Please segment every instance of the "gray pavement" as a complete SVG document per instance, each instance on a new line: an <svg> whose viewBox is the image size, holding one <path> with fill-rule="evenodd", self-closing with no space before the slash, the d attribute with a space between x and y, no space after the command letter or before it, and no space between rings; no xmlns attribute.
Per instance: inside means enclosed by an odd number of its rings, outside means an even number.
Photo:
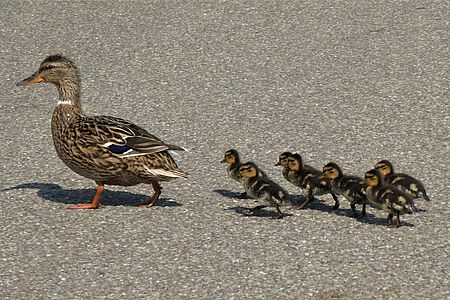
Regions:
<svg viewBox="0 0 450 300"><path fill-rule="evenodd" d="M153 1L57 1L0 1L0 91L1 168L0 177L0 299L450 299L449 258L449 103L449 31L450 9L447 1L355 1ZM143 126L167 142L187 147L190 151L176 158L181 168L192 174L189 179L166 183L158 206L146 210L130 206L152 195L151 186L108 187L101 210L71 211L64 208L69 204L90 201L95 191L94 183L71 172L56 156L51 139L50 118L57 99L56 88L47 85L18 89L14 83L30 75L48 54L61 53L72 58L81 69L83 82L83 106L88 113L120 116ZM287 149L300 151L307 163L319 167L333 160L349 172L361 175L380 159L389 158L398 169L423 180L433 202L416 201L423 212L402 217L407 226L392 230L382 225L387 213L369 208L369 216L361 222L352 218L348 203L342 199L340 210L331 213L332 198L322 197L308 209L299 212L284 208L288 216L281 220L271 220L270 213L244 218L242 207L252 207L254 202L231 197L243 189L227 177L221 161L224 150L233 147L240 151L244 160L254 160L274 179L294 194L300 191L283 180L279 169L274 167L278 154Z"/></svg>

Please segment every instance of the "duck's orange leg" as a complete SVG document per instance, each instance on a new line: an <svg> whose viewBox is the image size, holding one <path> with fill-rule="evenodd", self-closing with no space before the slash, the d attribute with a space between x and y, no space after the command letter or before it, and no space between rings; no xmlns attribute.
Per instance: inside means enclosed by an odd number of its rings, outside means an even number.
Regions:
<svg viewBox="0 0 450 300"><path fill-rule="evenodd" d="M102 184L98 184L97 190L95 195L92 201L92 203L87 203L75 205L72 205L66 208L70 209L95 209L99 207L100 205L100 200L102 195L104 191L104 185Z"/></svg>
<svg viewBox="0 0 450 300"><path fill-rule="evenodd" d="M138 205L140 207L150 207L154 205L154 204L158 199L161 193L161 189L162 189L158 182L153 182L152 185L155 191L152 197L147 201L143 202Z"/></svg>

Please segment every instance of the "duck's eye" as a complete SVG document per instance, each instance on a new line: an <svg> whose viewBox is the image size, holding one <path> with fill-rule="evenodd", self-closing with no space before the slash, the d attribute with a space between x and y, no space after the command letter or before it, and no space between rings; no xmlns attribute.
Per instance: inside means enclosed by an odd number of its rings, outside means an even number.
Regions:
<svg viewBox="0 0 450 300"><path fill-rule="evenodd" d="M43 69L44 70L49 70L54 68L57 66L53 65L49 64L50 65L46 65Z"/></svg>

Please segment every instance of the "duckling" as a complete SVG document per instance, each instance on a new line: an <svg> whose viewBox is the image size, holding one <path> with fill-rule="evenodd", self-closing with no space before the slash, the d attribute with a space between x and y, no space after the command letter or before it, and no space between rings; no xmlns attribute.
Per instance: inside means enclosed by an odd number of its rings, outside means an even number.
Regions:
<svg viewBox="0 0 450 300"><path fill-rule="evenodd" d="M331 187L337 194L341 195L345 198L350 202L350 206L353 213L354 217L358 217L356 211L356 204L362 204L362 209L360 217L364 217L366 214L366 208L367 198L365 193L367 186L365 183L363 178L357 176L349 175L344 175L340 167L335 163L331 162L323 167L323 177L326 178L331 179Z"/></svg>
<svg viewBox="0 0 450 300"><path fill-rule="evenodd" d="M279 155L279 159L275 166L281 166L282 168L282 174L285 179L289 181L289 175L288 177L289 172L288 159L288 157L293 154L290 152L284 152ZM293 184L295 184L294 182Z"/></svg>
<svg viewBox="0 0 450 300"><path fill-rule="evenodd" d="M401 226L400 220L399 216L406 213L410 214L418 211L411 197L393 186L384 184L382 176L378 169L373 169L365 173L365 181L368 186L366 191L368 200L376 207L389 213L387 220L387 227L397 227ZM393 219L394 213L396 216L396 224L393 223Z"/></svg>
<svg viewBox="0 0 450 300"><path fill-rule="evenodd" d="M284 218L280 208L284 201L290 201L290 197L289 193L276 183L265 176L260 176L260 169L252 162L248 162L241 165L239 171L240 175L244 181L244 186L248 194L252 195L256 200L263 204L247 210L247 215L252 215L256 212L268 206L274 206L278 214L276 218Z"/></svg>
<svg viewBox="0 0 450 300"><path fill-rule="evenodd" d="M224 159L220 162L222 163L226 163L228 164L227 171L228 176L232 179L237 181L242 184L243 184L243 178L240 177L239 173L239 169L241 165L240 158L238 153L236 149L231 149L227 151L226 151L224 155ZM245 198L248 196L246 192L242 192L238 197L241 198Z"/></svg>
<svg viewBox="0 0 450 300"><path fill-rule="evenodd" d="M227 169L227 173L230 178L239 182L240 183L244 182L243 181L242 179L239 175L239 169L241 165L240 158L238 153L235 149L231 149L227 151L226 151L224 155L224 159L220 162L223 163L227 163L228 165Z"/></svg>
<svg viewBox="0 0 450 300"><path fill-rule="evenodd" d="M68 58L60 55L51 55L46 58L34 74L18 83L17 86L27 86L39 83L50 83L57 87L59 94L59 101L53 113L51 124L53 141L57 154L66 165L76 173L97 183L97 191L91 203L69 206L70 209L94 209L100 207L100 200L104 190L104 185L111 185L130 186L142 183L152 184L154 191L153 196L139 206L150 207L157 201L161 193L160 181L168 181L176 178L187 177L187 173L179 169L168 150L185 150L181 147L166 143L144 129L128 121L116 117L106 116L87 116L82 109L80 100L81 84L79 68Z"/></svg>
<svg viewBox="0 0 450 300"><path fill-rule="evenodd" d="M339 207L340 204L337 195L333 191L331 187L330 179L322 178L322 173L318 170L308 165L303 164L302 156L296 152L288 157L288 163L289 171L288 175L289 179L288 180L297 186L301 188L308 198L297 208L302 209L309 203L314 200L314 195L318 195L331 194L335 202L335 204L332 209L335 210Z"/></svg>
<svg viewBox="0 0 450 300"><path fill-rule="evenodd" d="M414 198L421 198L427 201L431 201L427 194L426 190L423 184L418 180L406 174L402 173L395 173L392 164L387 160L382 160L375 165L375 168L379 170L383 178L386 183L394 186L400 190L408 194Z"/></svg>

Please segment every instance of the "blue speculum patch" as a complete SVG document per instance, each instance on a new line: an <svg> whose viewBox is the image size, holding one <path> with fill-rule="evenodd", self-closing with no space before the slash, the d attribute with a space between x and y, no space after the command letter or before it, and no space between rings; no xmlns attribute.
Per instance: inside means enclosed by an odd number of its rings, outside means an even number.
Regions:
<svg viewBox="0 0 450 300"><path fill-rule="evenodd" d="M111 144L113 145L108 146L108 149L112 152L116 154L122 154L130 150L131 148L125 145L117 145Z"/></svg>

